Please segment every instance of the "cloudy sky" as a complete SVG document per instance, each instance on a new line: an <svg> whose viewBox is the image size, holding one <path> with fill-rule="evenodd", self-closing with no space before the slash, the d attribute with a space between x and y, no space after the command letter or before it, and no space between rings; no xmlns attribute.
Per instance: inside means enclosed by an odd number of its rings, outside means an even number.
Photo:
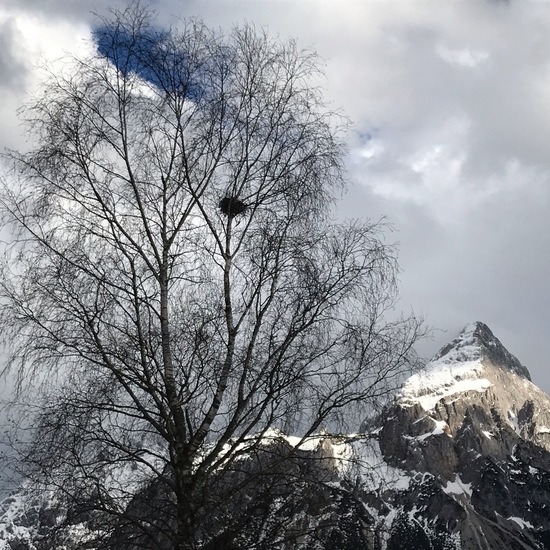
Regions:
<svg viewBox="0 0 550 550"><path fill-rule="evenodd" d="M377 218L386 215L396 230L387 238L400 243L401 283L400 309L424 314L428 324L441 330L419 350L428 357L470 321L482 320L531 371L533 381L550 394L550 119L550 2L517 0L150 0L163 24L175 23L177 17L200 16L210 25L226 27L247 20L283 38L296 37L302 47L313 46L326 61L326 97L353 120L348 161L351 189L338 207L344 216ZM2 0L0 11L0 147L25 147L25 138L15 110L36 87L44 60L51 69L60 55L85 51L95 13L106 14L109 6L124 5L116 0Z"/></svg>

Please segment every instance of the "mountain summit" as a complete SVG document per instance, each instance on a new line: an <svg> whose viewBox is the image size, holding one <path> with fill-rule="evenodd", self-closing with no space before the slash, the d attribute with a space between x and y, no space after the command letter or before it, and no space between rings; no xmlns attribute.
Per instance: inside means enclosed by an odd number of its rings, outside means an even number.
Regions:
<svg viewBox="0 0 550 550"><path fill-rule="evenodd" d="M458 337L442 348L431 362L460 362L478 360L488 360L495 364L508 369L523 377L531 380L530 374L526 367L522 365L520 361L505 348L487 325L482 322L478 321L466 326Z"/></svg>
<svg viewBox="0 0 550 550"><path fill-rule="evenodd" d="M496 408L504 417L510 416L517 407L517 402L522 399L526 402L535 394L542 403L548 397L531 382L529 371L513 354L509 352L492 332L488 326L481 322L468 324L459 335L440 350L432 360L421 370L406 380L399 395L399 401L402 406L411 406L418 403L426 412L436 408L444 408L458 398L479 401L492 410Z"/></svg>

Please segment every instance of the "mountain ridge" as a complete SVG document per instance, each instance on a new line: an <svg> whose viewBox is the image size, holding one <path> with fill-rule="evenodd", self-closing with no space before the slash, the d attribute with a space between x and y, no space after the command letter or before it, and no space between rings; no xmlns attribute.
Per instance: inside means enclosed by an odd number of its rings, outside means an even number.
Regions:
<svg viewBox="0 0 550 550"><path fill-rule="evenodd" d="M311 476L280 491L277 504L270 513L274 522L287 525L288 531L280 541L265 548L320 550L541 550L550 549L550 398L531 382L528 370L504 346L486 325L480 321L470 324L426 364L425 368L409 377L391 402L377 415L364 424L366 432L353 434L317 434L304 439L273 429L261 435L267 457L278 451L290 457L289 468L300 468L303 460ZM28 500L26 507L35 513L25 513L25 499L19 494L0 516L0 549L55 550L59 547L35 540L47 541L47 525L36 526L37 505ZM121 524L106 541L95 546L87 539L87 549L133 550L144 546L127 525ZM153 479L148 486L136 494L129 505L146 519L153 511L148 500L159 491ZM300 531L314 533L313 542L294 544L288 534ZM241 545L253 537L253 527L239 534ZM160 538L156 544L157 550L167 550L171 547ZM57 517L60 511L45 509L42 517ZM65 542L65 550L81 548L77 543ZM74 532L86 532L86 522L81 522ZM255 468L252 457L246 467ZM163 521L170 522L169 513Z"/></svg>

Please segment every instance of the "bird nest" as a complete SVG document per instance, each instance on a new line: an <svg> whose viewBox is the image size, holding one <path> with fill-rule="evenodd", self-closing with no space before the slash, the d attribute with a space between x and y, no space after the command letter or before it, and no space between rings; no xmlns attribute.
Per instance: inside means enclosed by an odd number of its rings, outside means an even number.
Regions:
<svg viewBox="0 0 550 550"><path fill-rule="evenodd" d="M245 213L247 209L247 205L242 201L236 197L226 196L219 201L219 207L222 213L230 218L234 218L234 217L239 215Z"/></svg>

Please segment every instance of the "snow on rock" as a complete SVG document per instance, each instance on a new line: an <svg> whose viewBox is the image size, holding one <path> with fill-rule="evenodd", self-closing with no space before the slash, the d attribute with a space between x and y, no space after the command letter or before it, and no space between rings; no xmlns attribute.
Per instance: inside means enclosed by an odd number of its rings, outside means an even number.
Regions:
<svg viewBox="0 0 550 550"><path fill-rule="evenodd" d="M232 454L237 455L237 458L246 459L251 448L259 445L265 447L279 443L283 443L297 450L315 455L321 459L329 460L333 467L341 473L348 469L355 456L351 442L358 438L365 437L353 434L347 435L330 434L325 432L318 433L307 436L295 436L287 435L278 429L269 427L257 435L252 435L236 442L232 440L226 444L219 455L220 466L228 455Z"/></svg>
<svg viewBox="0 0 550 550"><path fill-rule="evenodd" d="M285 435L281 432L278 432L278 437L282 438L295 448L302 451L317 452L321 454L323 458L331 459L336 469L342 472L347 470L355 456L351 441L358 436L353 435L341 436L324 433L312 435L308 437L289 436Z"/></svg>
<svg viewBox="0 0 550 550"><path fill-rule="evenodd" d="M483 352L480 340L476 335L479 323L472 323L467 325L459 335L448 345L443 348L436 356L432 363L454 363L478 361L482 358Z"/></svg>
<svg viewBox="0 0 550 550"><path fill-rule="evenodd" d="M506 519L513 521L517 524L518 524L521 529L527 528L530 529L534 529L534 526L529 522L521 518L512 516Z"/></svg>
<svg viewBox="0 0 550 550"><path fill-rule="evenodd" d="M472 489L470 483L463 483L458 474L457 474L454 481L448 481L442 489L446 494L457 495L464 495L472 496Z"/></svg>
<svg viewBox="0 0 550 550"><path fill-rule="evenodd" d="M358 440L354 445L354 449L356 457L356 461L359 466L365 490L374 492L390 490L397 491L404 491L409 489L409 486L414 473L402 470L387 463L380 448L379 442L375 439L367 438L369 439Z"/></svg>
<svg viewBox="0 0 550 550"><path fill-rule="evenodd" d="M420 404L424 410L429 411L433 409L440 400L453 395L470 391L484 392L493 385L489 380L483 377L484 366L482 362L485 355L486 342L482 341L479 336L480 327L485 327L480 323L473 323L466 326L462 332L452 343L441 350L434 360L428 363L426 367L406 380L399 397L402 404L407 405Z"/></svg>
<svg viewBox="0 0 550 550"><path fill-rule="evenodd" d="M520 435L520 429L516 413L512 410L507 410L507 415L509 420L509 424L512 428L516 434Z"/></svg>
<svg viewBox="0 0 550 550"><path fill-rule="evenodd" d="M485 392L493 383L482 377L483 367L480 361L469 361L461 363L447 362L445 357L430 363L422 370L409 378L405 383L401 391L400 400L403 404L410 404L419 403L425 411L431 411L441 399L457 394L470 391Z"/></svg>
<svg viewBox="0 0 550 550"><path fill-rule="evenodd" d="M0 550L11 550L12 546L10 545L9 540L17 539L30 542L32 538L34 530L30 527L21 524L21 517L24 517L28 512L29 503L26 500L23 494L14 494L3 501L0 510ZM34 510L36 515L37 510Z"/></svg>
<svg viewBox="0 0 550 550"><path fill-rule="evenodd" d="M435 427L432 431L425 433L421 435L415 436L404 435L405 439L415 440L416 441L422 441L428 438L428 437L445 434L449 435L449 427L446 421L441 420L437 420L431 417L428 417L435 423Z"/></svg>

